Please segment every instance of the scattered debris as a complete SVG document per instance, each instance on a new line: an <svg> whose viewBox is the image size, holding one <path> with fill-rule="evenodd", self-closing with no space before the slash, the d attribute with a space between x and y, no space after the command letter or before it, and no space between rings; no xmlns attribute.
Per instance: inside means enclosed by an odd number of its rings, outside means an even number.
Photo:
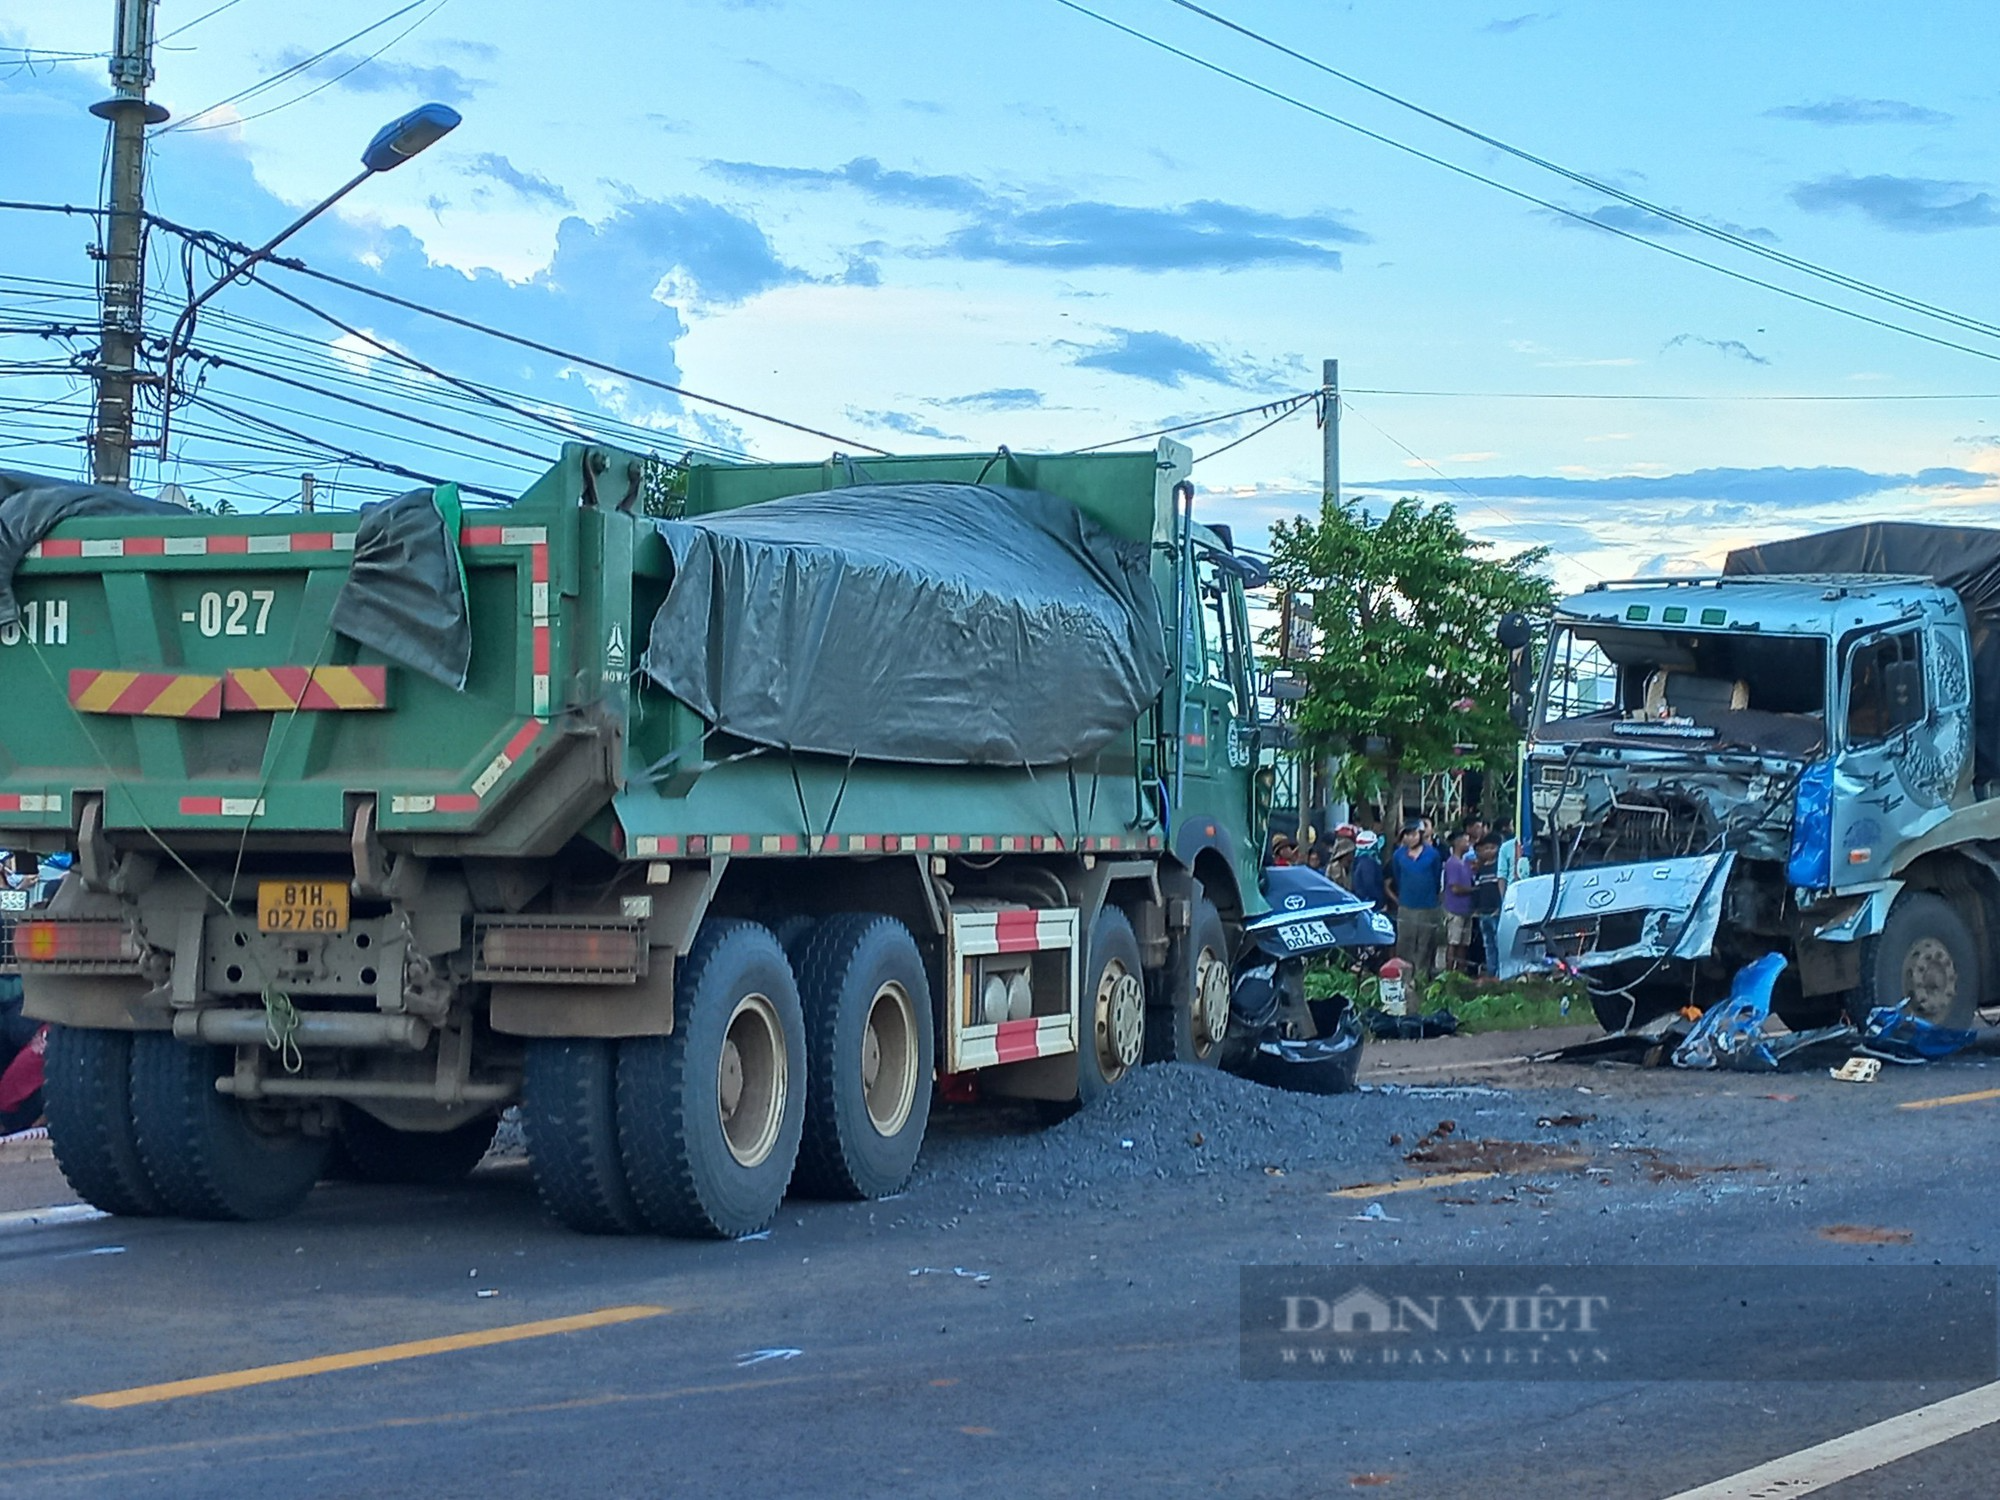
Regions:
<svg viewBox="0 0 2000 1500"><path fill-rule="evenodd" d="M1457 1035L1459 1031L1459 1021L1451 1011L1441 1009L1421 1015L1393 1015L1383 1010L1371 1010L1365 1014L1364 1021L1369 1036L1376 1040L1393 1041L1410 1041Z"/></svg>
<svg viewBox="0 0 2000 1500"><path fill-rule="evenodd" d="M1919 1064L1949 1056L1971 1045L1978 1038L1977 1030L1941 1027L1909 1012L1911 1001L1906 999L1897 1005L1873 1008L1862 1029L1860 1051L1869 1056L1903 1064Z"/></svg>
<svg viewBox="0 0 2000 1500"><path fill-rule="evenodd" d="M990 1273L980 1272L957 1266L951 1267L948 1272L943 1268L920 1266L911 1270L908 1274L912 1277L949 1274L958 1278L973 1280L976 1284L985 1285L992 1280Z"/></svg>
<svg viewBox="0 0 2000 1500"><path fill-rule="evenodd" d="M1915 1231L1850 1224L1835 1224L1821 1227L1817 1232L1820 1238L1836 1243L1856 1245L1899 1245L1913 1243Z"/></svg>
<svg viewBox="0 0 2000 1500"><path fill-rule="evenodd" d="M1668 1182L1693 1182L1709 1176L1750 1172L1770 1172L1769 1164L1759 1161L1702 1165L1693 1165L1668 1158L1658 1147L1619 1144L1611 1148L1625 1153L1639 1164L1651 1182L1657 1185Z"/></svg>
<svg viewBox="0 0 2000 1500"><path fill-rule="evenodd" d="M1787 1059L1820 1045L1852 1043L1860 1033L1848 1022L1802 1031L1772 1030L1771 1002L1774 986L1789 962L1782 953L1770 953L1743 966L1734 976L1728 997L1702 1014L1671 1054L1675 1067L1776 1073Z"/></svg>
<svg viewBox="0 0 2000 1500"><path fill-rule="evenodd" d="M749 1233L735 1237L737 1242L769 1241L773 1235L770 1228Z"/></svg>
<svg viewBox="0 0 2000 1500"><path fill-rule="evenodd" d="M475 1294L478 1299L487 1299L499 1297L498 1289L478 1289Z"/></svg>
<svg viewBox="0 0 2000 1500"><path fill-rule="evenodd" d="M1457 1137L1455 1121L1443 1120L1405 1155L1405 1160L1423 1169L1444 1172L1482 1172L1494 1174L1517 1174L1539 1170L1572 1170L1588 1164L1589 1156L1544 1143Z"/></svg>
<svg viewBox="0 0 2000 1500"><path fill-rule="evenodd" d="M1329 1095L1352 1093L1357 1086L1363 1036L1348 1014L1332 1035L1306 1040L1267 1040L1261 1043L1240 1070L1244 1076L1264 1086L1299 1093Z"/></svg>
<svg viewBox="0 0 2000 1500"><path fill-rule="evenodd" d="M739 1356L736 1361L737 1367L741 1368L753 1366L772 1361L787 1361L801 1356L803 1352L800 1348L777 1347L758 1349Z"/></svg>
<svg viewBox="0 0 2000 1500"><path fill-rule="evenodd" d="M1768 1093L1758 1096L1764 1099L1784 1103L1798 1102L1800 1095L1792 1093Z"/></svg>
<svg viewBox="0 0 2000 1500"><path fill-rule="evenodd" d="M1393 1483L1397 1476L1392 1473L1382 1472L1357 1473L1350 1477L1350 1485L1357 1488L1382 1486Z"/></svg>
<svg viewBox="0 0 2000 1500"><path fill-rule="evenodd" d="M1593 1113L1579 1113L1571 1112L1537 1118L1537 1127L1560 1129L1576 1128L1594 1121L1598 1117Z"/></svg>
<svg viewBox="0 0 2000 1500"><path fill-rule="evenodd" d="M1388 1215L1379 1203L1370 1202L1361 1213L1349 1217L1357 1221L1397 1223L1401 1220Z"/></svg>
<svg viewBox="0 0 2000 1500"><path fill-rule="evenodd" d="M1831 1077L1838 1081L1858 1083L1870 1083L1876 1081L1881 1071L1882 1064L1880 1060L1872 1057L1852 1057L1837 1068L1829 1070Z"/></svg>

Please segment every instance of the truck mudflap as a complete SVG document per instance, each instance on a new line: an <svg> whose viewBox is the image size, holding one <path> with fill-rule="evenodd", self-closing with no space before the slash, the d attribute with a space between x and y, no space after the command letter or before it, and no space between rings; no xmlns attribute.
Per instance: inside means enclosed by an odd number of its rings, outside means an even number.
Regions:
<svg viewBox="0 0 2000 1500"><path fill-rule="evenodd" d="M1589 969L1631 960L1700 958L1710 952L1721 917L1724 893L1736 853L1727 852L1534 876L1511 883L1504 899L1498 927L1499 977L1512 978L1542 970L1556 960L1573 968Z"/></svg>

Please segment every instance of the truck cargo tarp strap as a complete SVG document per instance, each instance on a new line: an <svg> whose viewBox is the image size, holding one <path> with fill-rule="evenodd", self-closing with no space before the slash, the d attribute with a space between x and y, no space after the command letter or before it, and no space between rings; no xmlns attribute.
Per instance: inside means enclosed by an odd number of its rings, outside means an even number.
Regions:
<svg viewBox="0 0 2000 1500"><path fill-rule="evenodd" d="M331 623L335 630L459 691L463 689L469 672L471 641L463 569L459 554L459 506L456 485L410 491L394 499L365 509L357 527L351 572L332 608Z"/></svg>
<svg viewBox="0 0 2000 1500"><path fill-rule="evenodd" d="M1055 764L1093 753L1128 731L1162 688L1169 668L1147 545L1120 540L1064 499L1038 492L959 483L872 484L783 498L701 518L656 523L674 557L675 579L652 623L642 669L721 730L760 744L877 760L940 764Z"/></svg>
<svg viewBox="0 0 2000 1500"><path fill-rule="evenodd" d="M1737 549L1728 554L1723 568L1726 575L1796 575L1863 574L1917 576L1957 593L1968 615L1973 669L1975 782L1984 783L2000 778L2000 530L1893 522L1862 524L1818 534Z"/></svg>
<svg viewBox="0 0 2000 1500"><path fill-rule="evenodd" d="M127 489L51 478L14 471L0 470L0 624L17 623L21 615L12 587L17 568L30 549L61 521L75 517L90 517L156 514L187 518L188 510L170 503L146 499Z"/></svg>

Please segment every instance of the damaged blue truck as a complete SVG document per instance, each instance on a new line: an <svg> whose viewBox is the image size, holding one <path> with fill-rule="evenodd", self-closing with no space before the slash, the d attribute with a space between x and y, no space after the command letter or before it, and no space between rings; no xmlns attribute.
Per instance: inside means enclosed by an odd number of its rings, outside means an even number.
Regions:
<svg viewBox="0 0 2000 1500"><path fill-rule="evenodd" d="M1529 709L1523 778L1533 864L1508 890L1500 926L1501 972L1509 977L1562 965L1586 978L1599 1020L1612 1032L1721 996L1738 968L1774 952L1787 958L1772 1007L1795 1030L1908 1000L1913 1013L1941 1026L1969 1027L2000 972L2000 542L1995 531L1885 522L1732 551L1720 576L1601 584L1561 601L1551 618Z"/></svg>

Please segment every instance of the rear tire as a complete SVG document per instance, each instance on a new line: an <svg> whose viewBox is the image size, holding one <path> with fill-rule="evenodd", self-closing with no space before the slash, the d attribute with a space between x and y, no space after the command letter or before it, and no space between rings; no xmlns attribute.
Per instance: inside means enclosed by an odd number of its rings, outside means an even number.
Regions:
<svg viewBox="0 0 2000 1500"><path fill-rule="evenodd" d="M931 998L923 958L908 928L891 916L862 913L828 917L818 925L804 949L798 973L806 1035L807 1082L804 1130L793 1187L815 1197L874 1200L905 1187L920 1154L931 1102L934 1049Z"/></svg>
<svg viewBox="0 0 2000 1500"><path fill-rule="evenodd" d="M266 1128L240 1101L217 1093L213 1084L233 1065L233 1048L183 1044L164 1031L137 1034L133 1043L131 1081L133 1112L139 1154L168 1211L183 1217L214 1220L262 1220L288 1215L300 1206L325 1170L331 1139L310 1137L295 1128Z"/></svg>
<svg viewBox="0 0 2000 1500"><path fill-rule="evenodd" d="M500 1121L495 1113L438 1133L395 1129L352 1104L344 1106L342 1130L334 1149L352 1180L377 1184L444 1186L461 1181L470 1175L489 1150Z"/></svg>
<svg viewBox="0 0 2000 1500"><path fill-rule="evenodd" d="M645 1221L660 1232L685 1237L734 1238L766 1227L781 1202L798 1156L806 1092L805 1037L796 981L783 950L770 930L749 920L718 918L705 921L676 975L674 1032L667 1036L630 1039L621 1044L618 1071L618 1134L627 1180Z"/></svg>
<svg viewBox="0 0 2000 1500"><path fill-rule="evenodd" d="M165 1212L165 1203L145 1170L136 1143L130 1092L132 1032L79 1028L56 1024L50 1027L45 1058L44 1104L55 1158L67 1182L83 1199L109 1214L151 1217Z"/></svg>
<svg viewBox="0 0 2000 1500"><path fill-rule="evenodd" d="M605 1040L536 1038L527 1042L521 1112L532 1172L543 1207L562 1224L581 1233L606 1234L632 1233L644 1228L644 1220L632 1198L620 1154L616 1101L617 1043Z"/></svg>
<svg viewBox="0 0 2000 1500"><path fill-rule="evenodd" d="M1155 1008L1149 1018L1145 1042L1148 1062L1181 1062L1210 1067L1219 1066L1222 1042L1228 1027L1231 984L1227 929L1214 902L1199 896L1194 903L1189 931L1173 940L1165 983L1168 1004Z"/></svg>
<svg viewBox="0 0 2000 1500"><path fill-rule="evenodd" d="M1947 900L1928 891L1905 891L1893 904L1881 933L1868 941L1862 956L1861 982L1855 993L1857 1024L1864 1022L1870 1009L1912 1000L1911 1013L1939 1026L1961 1029L1976 1027L1982 982L1978 945L1963 918Z"/></svg>

